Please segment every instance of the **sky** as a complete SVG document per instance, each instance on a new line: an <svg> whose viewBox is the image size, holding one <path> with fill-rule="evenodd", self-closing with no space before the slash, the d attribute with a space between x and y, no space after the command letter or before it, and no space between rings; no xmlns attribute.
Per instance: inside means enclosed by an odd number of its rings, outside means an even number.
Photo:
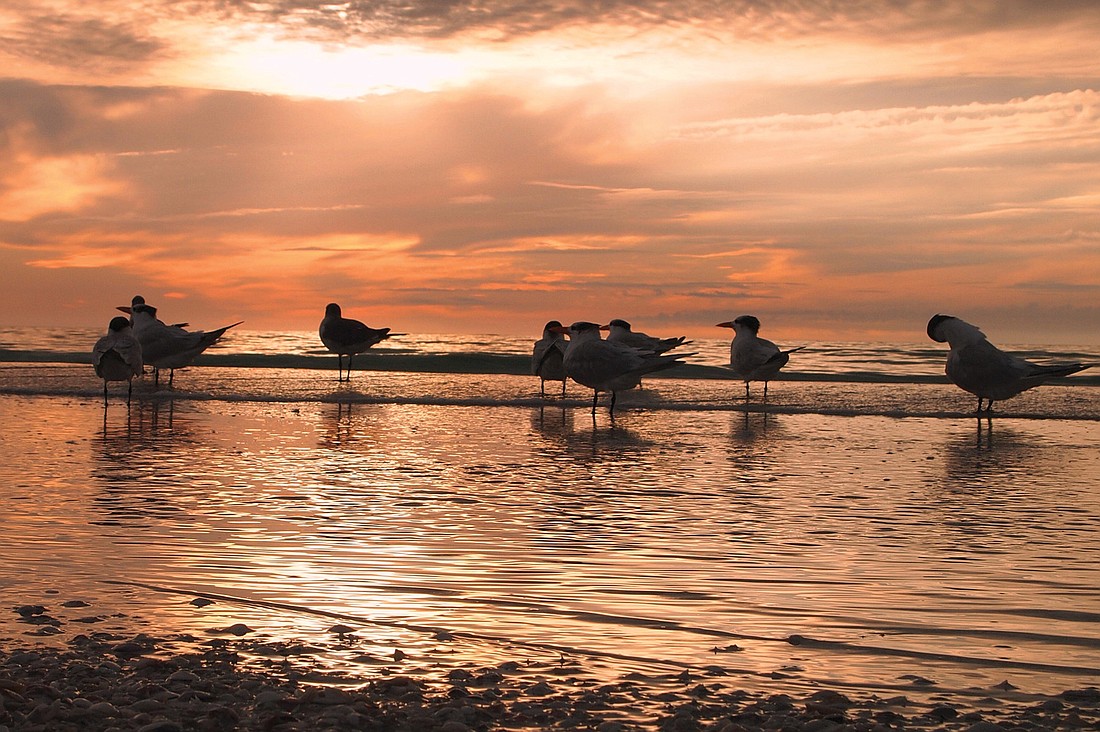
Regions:
<svg viewBox="0 0 1100 732"><path fill-rule="evenodd" d="M318 2L314 0L3 0L0 17L0 324L104 328L119 306L141 293L166 320L208 329L240 320L258 331L316 329L328 301L369 325L407 332L539 334L545 321L626 319L649 334L729 337L713 325L746 313L761 318L761 335L778 340L921 341L930 315L949 313L981 326L994 342L1100 344L1100 4L1090 0L726 0L365 0Z"/></svg>

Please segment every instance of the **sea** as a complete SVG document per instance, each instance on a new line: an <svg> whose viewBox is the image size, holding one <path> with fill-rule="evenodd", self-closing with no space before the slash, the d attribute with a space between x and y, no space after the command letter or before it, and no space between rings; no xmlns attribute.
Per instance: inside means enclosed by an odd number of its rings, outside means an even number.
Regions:
<svg viewBox="0 0 1100 732"><path fill-rule="evenodd" d="M106 403L88 354L99 333L68 329L0 328L0 590L8 604L72 602L71 621L109 624L131 612L156 627L185 628L200 637L237 630L274 648L317 648L331 668L354 674L443 673L455 659L493 662L539 659L609 680L632 674L722 674L749 688L847 688L880 695L1052 694L1100 684L1100 367L1030 391L976 416L976 399L948 383L942 372L947 348L935 343L806 343L767 391L732 380L727 369L729 340L697 340L685 346L685 365L644 380L640 388L620 394L614 417L579 384L541 383L529 373L533 337L405 334L356 357L350 383L337 382L336 361L311 333L235 330L187 369L137 380L129 404L124 384L111 383ZM1002 347L1030 359L1100 362L1098 349L1023 345ZM0 622L0 636L19 641L39 629Z"/></svg>

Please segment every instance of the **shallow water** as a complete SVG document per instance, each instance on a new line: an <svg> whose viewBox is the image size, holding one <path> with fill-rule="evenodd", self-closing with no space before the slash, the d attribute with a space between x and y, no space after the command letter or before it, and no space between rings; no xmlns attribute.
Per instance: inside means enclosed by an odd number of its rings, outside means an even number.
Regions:
<svg viewBox="0 0 1100 732"><path fill-rule="evenodd" d="M0 587L13 597L43 587L93 588L106 579L182 590L170 621L201 628L247 616L275 638L344 618L399 634L410 655L438 648L441 628L476 646L473 655L560 654L598 661L607 674L713 666L790 683L854 685L872 689L910 688L930 679L937 689L987 688L1006 680L1026 691L1044 693L1100 683L1100 411L1093 386L1047 386L1013 400L992 421L964 415L973 403L955 388L937 384L775 382L766 409L730 382L656 378L625 396L614 423L574 384L566 401L541 401L530 376L364 372L342 387L328 370L205 367L179 372L174 392L140 383L130 408L116 395L105 410L90 367L71 364L6 364L0 370L2 442ZM184 603L198 591L228 597L201 613ZM279 603L279 613L246 614Z"/></svg>

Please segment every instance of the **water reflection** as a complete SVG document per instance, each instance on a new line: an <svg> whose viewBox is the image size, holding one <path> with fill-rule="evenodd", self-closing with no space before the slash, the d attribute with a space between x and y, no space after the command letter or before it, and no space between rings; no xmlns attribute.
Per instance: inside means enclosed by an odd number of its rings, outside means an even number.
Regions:
<svg viewBox="0 0 1100 732"><path fill-rule="evenodd" d="M767 439L770 425L774 428L774 424L778 417L766 410L756 411L746 409L742 412L733 412L734 418L731 424L731 435L734 441L748 444L761 439Z"/></svg>
<svg viewBox="0 0 1100 732"><path fill-rule="evenodd" d="M330 412L330 416L325 421L326 428L320 438L320 443L326 447L335 448L349 447L377 432L381 406L358 403L351 401L338 401L333 405L325 405L325 410Z"/></svg>
<svg viewBox="0 0 1100 732"><path fill-rule="evenodd" d="M54 576L104 575L186 587L205 587L305 608L320 608L620 652L706 662L713 641L689 630L723 628L780 639L791 633L852 638L892 625L920 625L925 636L900 642L969 656L1006 655L957 629L995 625L1024 634L1040 631L1087 638L1084 624L1052 629L1046 607L1096 602L1097 504L1094 488L1100 457L1093 425L998 418L995 429L985 421L723 411L627 410L613 423L575 404L495 407L347 404L293 405L190 401L136 403L128 417L113 409L101 433L99 411L59 400L0 398L0 416L15 425L32 409L42 422L6 436L8 486L0 505L10 517L0 535L12 562L39 567L46 553ZM896 678L900 673L892 660L800 649L808 675ZM747 644L737 663L767 671L788 660L789 644ZM1056 650L1015 641L1021 659L1064 658L1079 665L1094 649L1065 644ZM516 611L499 604L499 598L537 600ZM59 537L47 553L27 539ZM668 627L635 623L630 618L660 618ZM921 671L910 658L904 672Z"/></svg>

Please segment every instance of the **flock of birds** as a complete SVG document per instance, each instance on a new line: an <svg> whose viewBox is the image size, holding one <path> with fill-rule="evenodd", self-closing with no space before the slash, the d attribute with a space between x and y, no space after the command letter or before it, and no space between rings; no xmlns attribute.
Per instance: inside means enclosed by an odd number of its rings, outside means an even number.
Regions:
<svg viewBox="0 0 1100 732"><path fill-rule="evenodd" d="M558 320L549 321L533 347L531 369L540 379L540 392L544 397L546 381L561 381L563 397L568 379L593 390L592 412L596 411L600 392L611 393L609 412L613 416L618 392L639 386L646 375L676 366L695 353L668 353L690 342L683 337L660 338L633 330L629 322L618 318L605 325L580 320L564 327ZM128 382L127 401L131 398L133 378L143 376L146 366L151 366L158 385L160 369L169 369L169 385L174 377L174 370L186 366L240 322L210 331L188 331L186 323L166 324L156 318L157 311L138 294L129 305L117 308L131 317L116 316L110 322L107 334L97 341L92 351L95 372L104 382L104 400L107 404L108 382ZM980 329L954 316L934 315L927 324L927 333L933 341L950 344L945 371L952 383L978 397L978 412L991 412L994 401L1005 400L1054 378L1067 376L1098 364L1071 363L1037 364L1004 352L989 342ZM751 381L763 382L766 401L768 384L804 345L786 350L759 336L761 322L753 315L744 315L716 326L733 329L729 366L736 378L745 382L745 399L749 400ZM343 317L339 304L329 303L318 331L323 345L338 356L338 382L349 381L353 357L395 334L388 328L371 328L357 320Z"/></svg>

